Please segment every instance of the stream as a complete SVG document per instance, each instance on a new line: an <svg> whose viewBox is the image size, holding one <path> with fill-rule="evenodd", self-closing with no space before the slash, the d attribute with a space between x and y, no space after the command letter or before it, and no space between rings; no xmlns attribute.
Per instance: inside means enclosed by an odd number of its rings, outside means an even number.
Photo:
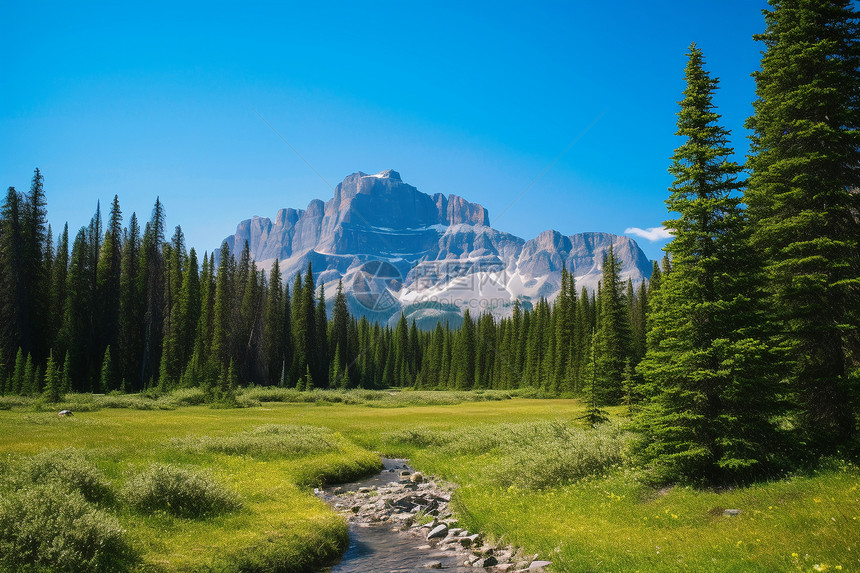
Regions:
<svg viewBox="0 0 860 573"><path fill-rule="evenodd" d="M330 573L409 573L426 572L432 568L457 573L475 572L475 568L464 566L464 560L469 554L463 549L449 545L429 544L423 535L410 528L404 530L393 521L366 522L350 519L349 528L349 545L340 562L330 569ZM378 474L365 480L326 488L319 493L323 499L338 509L339 492L357 492L364 489L375 490L402 482L401 472L412 472L404 460L383 458L384 469Z"/></svg>

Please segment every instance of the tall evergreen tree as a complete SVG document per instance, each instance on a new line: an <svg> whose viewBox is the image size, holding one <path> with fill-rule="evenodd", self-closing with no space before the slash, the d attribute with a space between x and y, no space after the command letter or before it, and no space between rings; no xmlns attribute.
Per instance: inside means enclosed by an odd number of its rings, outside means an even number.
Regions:
<svg viewBox="0 0 860 573"><path fill-rule="evenodd" d="M143 347L143 339L141 328L145 311L143 287L140 275L141 236L136 214L132 213L122 249L121 261L120 294L119 342L117 359L120 379L126 381L128 390L139 390L144 383L140 376Z"/></svg>
<svg viewBox="0 0 860 573"><path fill-rule="evenodd" d="M122 232L121 223L122 219L118 196L115 195L111 207L108 223L97 266L97 275L96 294L99 302L96 322L100 325L97 343L98 347L105 347L111 345L116 349L119 338L120 324L121 276L122 264Z"/></svg>
<svg viewBox="0 0 860 573"><path fill-rule="evenodd" d="M28 293L26 313L29 326L25 331L29 337L21 340L25 350L32 352L35 363L40 364L48 354L47 345L50 293L50 284L45 263L46 251L52 247L48 242L47 201L44 189L44 178L37 167L34 172L30 190L24 198L22 214L22 235L23 243L22 252L25 263L23 270L23 281Z"/></svg>
<svg viewBox="0 0 860 573"><path fill-rule="evenodd" d="M350 351L349 336L349 327L350 317L348 308L346 295L343 290L343 286L342 281L339 281L333 307L330 338L329 344L330 354L333 358L332 369L336 368L338 372L345 372L348 365L352 363L353 359Z"/></svg>
<svg viewBox="0 0 860 573"><path fill-rule="evenodd" d="M143 347L140 379L146 383L151 379L155 379L159 372L162 346L165 309L165 268L163 250L165 239L164 227L165 217L163 206L157 197L150 221L146 226L141 247L141 263L140 267L144 298L145 310L143 318Z"/></svg>
<svg viewBox="0 0 860 573"><path fill-rule="evenodd" d="M686 87L678 116L678 134L684 140L673 156L670 171L675 177L667 204L668 211L680 216L663 224L675 238L664 248L672 256L673 270L663 276L649 334L656 339L640 366L650 399L641 417L643 451L658 481L734 483L762 475L770 465L769 454L777 443L771 420L778 400L767 349L761 331L760 278L748 244L748 232L740 197L742 167L730 160L729 132L720 126L712 97L719 83L704 70L702 52L692 44L686 69Z"/></svg>
<svg viewBox="0 0 860 573"><path fill-rule="evenodd" d="M623 284L620 279L621 263L614 254L614 250L611 245L603 259L603 271L600 295L598 299L598 320L597 329L600 335L596 349L597 371L599 375L597 382L603 404L618 404L623 394L622 383L625 364L631 355L631 339L630 324Z"/></svg>
<svg viewBox="0 0 860 573"><path fill-rule="evenodd" d="M50 315L52 319L49 323L48 345L53 348L59 356L64 353L67 345L66 341L59 341L58 337L67 304L67 279L69 260L69 246L68 225L66 222L63 232L59 238L52 268L50 302Z"/></svg>
<svg viewBox="0 0 860 573"><path fill-rule="evenodd" d="M780 326L777 342L787 350L787 372L801 416L799 427L812 451L827 452L851 442L857 435L860 341L860 193L860 139L860 15L850 0L770 0L771 10L765 12L766 32L755 37L766 46L760 69L755 75L757 100L747 126L753 130L749 165L752 174L746 198L754 225L753 245L764 254L770 289L770 321Z"/></svg>

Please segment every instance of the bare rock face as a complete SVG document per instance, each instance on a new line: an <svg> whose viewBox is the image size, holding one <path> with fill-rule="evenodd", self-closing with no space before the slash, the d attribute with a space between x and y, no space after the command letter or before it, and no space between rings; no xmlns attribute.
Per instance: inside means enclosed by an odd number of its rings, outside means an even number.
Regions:
<svg viewBox="0 0 860 573"><path fill-rule="evenodd" d="M311 262L315 281L324 283L329 297L334 295L338 280L343 279L352 312L381 321L396 320L402 311L422 328L431 328L440 320L456 326L465 307L474 315L489 311L498 317L510 316L515 300L527 307L541 298L554 299L560 288L561 269L565 267L574 274L577 289L595 290L602 273L602 258L611 245L622 264L621 278L637 284L650 277L651 263L631 238L598 232L565 235L551 229L528 241L490 227L489 213L484 207L455 195L428 195L403 181L398 171L388 170L372 175L360 172L349 175L335 188L334 197L324 203L315 199L304 210L280 209L274 219L256 217L240 222L235 233L224 240L237 258L246 243L259 268L268 269L275 259L279 260L282 274L288 281Z"/></svg>

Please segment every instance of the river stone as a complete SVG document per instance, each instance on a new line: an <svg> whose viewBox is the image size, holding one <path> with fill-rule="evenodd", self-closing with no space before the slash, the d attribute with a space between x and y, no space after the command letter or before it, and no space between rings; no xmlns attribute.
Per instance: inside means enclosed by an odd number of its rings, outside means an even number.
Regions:
<svg viewBox="0 0 860 573"><path fill-rule="evenodd" d="M433 562L429 562L424 565L425 568L430 569L442 569L443 567L441 562L439 561L435 561Z"/></svg>
<svg viewBox="0 0 860 573"><path fill-rule="evenodd" d="M475 567L492 567L498 564L498 560L493 556L490 556L485 558L477 560L474 564Z"/></svg>
<svg viewBox="0 0 860 573"><path fill-rule="evenodd" d="M448 530L448 526L444 524L440 524L431 530L428 534L427 539L442 538L447 534Z"/></svg>

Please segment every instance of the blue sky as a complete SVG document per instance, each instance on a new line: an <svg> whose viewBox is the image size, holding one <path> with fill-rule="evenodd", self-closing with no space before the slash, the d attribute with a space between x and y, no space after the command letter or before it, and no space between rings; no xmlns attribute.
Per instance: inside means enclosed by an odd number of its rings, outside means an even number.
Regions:
<svg viewBox="0 0 860 573"><path fill-rule="evenodd" d="M754 85L750 75L759 65L761 46L751 35L763 30L764 0L619 0L604 4L580 1L509 3L216 3L74 3L6 2L3 11L4 56L0 62L0 184L27 190L35 166L45 174L49 218L56 232L67 220L72 234L90 220L99 199L104 207L118 193L126 222L132 211L148 220L156 195L165 203L169 229L181 223L190 247L212 251L242 218L271 216L281 207L304 208L312 198L330 199L332 188L349 173L397 169L405 181L428 193L455 193L488 207L493 226L528 239L551 227L567 234L657 227L665 220L669 157L679 141L674 134L687 48L694 40L704 52L710 72L722 80L716 100L739 155L748 151L743 122L753 109ZM650 258L660 258L663 241L637 240ZM312 169L274 133L269 124L303 156Z"/></svg>

